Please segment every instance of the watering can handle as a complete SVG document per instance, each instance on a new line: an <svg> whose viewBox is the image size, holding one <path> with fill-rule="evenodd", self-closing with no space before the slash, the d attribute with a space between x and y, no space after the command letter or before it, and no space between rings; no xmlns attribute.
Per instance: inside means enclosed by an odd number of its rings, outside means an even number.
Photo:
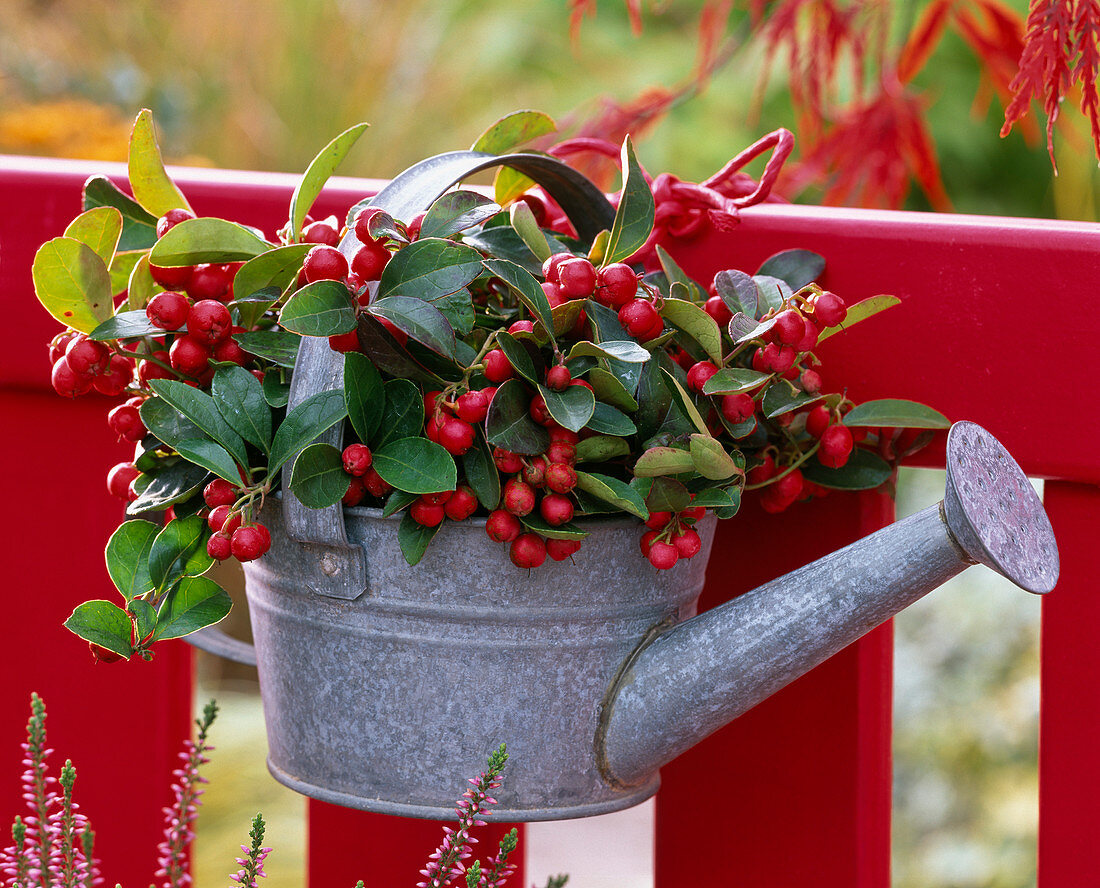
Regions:
<svg viewBox="0 0 1100 888"><path fill-rule="evenodd" d="M509 166L536 181L560 204L582 240L590 241L602 230L611 230L616 212L602 192L591 181L554 157L532 154L495 155L472 151L455 151L429 158L401 173L368 202L370 206L378 206L397 219L406 220L430 206L444 192L472 174L498 166ZM283 508L287 533L315 555L320 574L309 584L313 591L326 596L351 600L362 594L367 584L367 563L361 547L348 542L342 509L339 505L316 510L305 507L284 485ZM343 357L322 337L306 337L301 342L291 385L288 411L319 392L343 388ZM361 245L350 226L339 247L351 259ZM316 440L342 447L342 424L335 425ZM282 470L284 479L289 478L294 461L289 461Z"/></svg>
<svg viewBox="0 0 1100 888"><path fill-rule="evenodd" d="M255 648L253 644L231 637L215 626L208 626L182 638L190 645L201 650L223 657L232 661L248 665L255 666L257 661Z"/></svg>

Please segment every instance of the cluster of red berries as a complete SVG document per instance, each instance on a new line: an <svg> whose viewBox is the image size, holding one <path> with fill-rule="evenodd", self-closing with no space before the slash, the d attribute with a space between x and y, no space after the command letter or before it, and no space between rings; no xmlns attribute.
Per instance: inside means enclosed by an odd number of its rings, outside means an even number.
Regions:
<svg viewBox="0 0 1100 888"><path fill-rule="evenodd" d="M677 513L662 511L651 512L645 523L649 529L640 540L641 552L657 570L669 570L681 559L691 559L702 549L702 540L693 525L704 517L706 509L702 507L689 507Z"/></svg>
<svg viewBox="0 0 1100 888"><path fill-rule="evenodd" d="M575 299L590 299L617 311L620 323L630 335L643 342L652 340L663 332L664 323L652 299L638 296L639 288L638 274L629 266L623 263L611 263L597 270L588 259L568 253L558 253L544 261L542 272L545 279L542 288L552 308ZM586 317L582 310L573 331L577 336L583 332Z"/></svg>
<svg viewBox="0 0 1100 888"><path fill-rule="evenodd" d="M231 557L243 562L257 559L270 549L271 537L269 530L260 522L243 523L243 511L234 509L243 491L223 479L217 478L207 484L202 494L209 510L206 521L212 533L207 542L207 553L216 560L223 561Z"/></svg>

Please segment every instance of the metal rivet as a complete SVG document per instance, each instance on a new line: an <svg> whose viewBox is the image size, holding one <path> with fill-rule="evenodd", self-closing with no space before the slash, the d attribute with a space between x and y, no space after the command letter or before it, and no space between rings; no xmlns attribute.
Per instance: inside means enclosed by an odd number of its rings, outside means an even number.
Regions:
<svg viewBox="0 0 1100 888"><path fill-rule="evenodd" d="M327 576L332 577L340 572L340 565L338 559L330 553L325 552L321 557L320 562L321 571Z"/></svg>

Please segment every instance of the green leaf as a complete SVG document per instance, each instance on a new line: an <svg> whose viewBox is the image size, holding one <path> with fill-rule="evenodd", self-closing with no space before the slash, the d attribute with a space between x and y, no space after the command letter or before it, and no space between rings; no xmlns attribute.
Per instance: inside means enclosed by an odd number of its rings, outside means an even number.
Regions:
<svg viewBox="0 0 1100 888"><path fill-rule="evenodd" d="M488 443L519 454L532 455L544 453L550 442L548 431L532 419L529 413L529 399L520 380L512 378L506 381L499 387L491 403L486 420L486 429Z"/></svg>
<svg viewBox="0 0 1100 888"><path fill-rule="evenodd" d="M339 503L348 490L350 478L344 470L341 451L332 445L325 443L315 443L304 448L298 455L294 462L289 483L290 490L306 507L314 509L324 508Z"/></svg>
<svg viewBox="0 0 1100 888"><path fill-rule="evenodd" d="M419 499L419 495L397 490L395 490L390 493L385 502L382 512L382 518L388 517L408 507Z"/></svg>
<svg viewBox="0 0 1100 888"><path fill-rule="evenodd" d="M154 282L152 278L147 255L142 255L131 272L128 281L125 307L136 310L143 310L155 293L162 289Z"/></svg>
<svg viewBox="0 0 1100 888"><path fill-rule="evenodd" d="M702 302L706 298L703 290L691 277L686 274L661 245L657 243L656 251L661 267L670 283L678 283L684 286L688 291L690 302Z"/></svg>
<svg viewBox="0 0 1100 888"><path fill-rule="evenodd" d="M871 452L861 448L855 448L852 452L847 463L841 468L831 468L824 466L815 459L808 460L800 467L804 478L824 487L843 490L855 490L874 489L882 484L892 476L893 470L887 462Z"/></svg>
<svg viewBox="0 0 1100 888"><path fill-rule="evenodd" d="M601 340L598 344L587 340L579 340L570 350L567 357L571 360L583 356L614 359L629 363L644 363L652 357L650 352L633 340Z"/></svg>
<svg viewBox="0 0 1100 888"><path fill-rule="evenodd" d="M551 539L582 540L588 537L589 533L571 522L555 526L549 523L536 511L520 518L521 522L526 529Z"/></svg>
<svg viewBox="0 0 1100 888"><path fill-rule="evenodd" d="M691 397L672 374L662 368L661 371L665 385L679 409L700 434L708 435L709 431L704 420Z"/></svg>
<svg viewBox="0 0 1100 888"><path fill-rule="evenodd" d="M317 393L290 410L274 435L268 465L269 476L273 475L293 455L329 428L345 418L347 414L342 389L337 389Z"/></svg>
<svg viewBox="0 0 1100 888"><path fill-rule="evenodd" d="M172 520L160 531L151 544L148 561L149 575L155 589L164 591L185 576L192 577L199 576L212 566L213 560L206 550L206 541L210 533L205 520L197 515Z"/></svg>
<svg viewBox="0 0 1100 888"><path fill-rule="evenodd" d="M690 454L696 472L700 475L711 480L725 480L740 472L740 468L736 462L725 450L719 441L708 435L695 434L690 436L689 442Z"/></svg>
<svg viewBox="0 0 1100 888"><path fill-rule="evenodd" d="M802 249L789 249L777 253L768 258L757 271L755 275L772 277L783 280L794 292L819 278L824 271L826 263L824 257L811 251Z"/></svg>
<svg viewBox="0 0 1100 888"><path fill-rule="evenodd" d="M501 486L499 473L494 463L489 449L485 441L483 429L479 426L476 431L475 444L462 458L463 468L467 483L470 485L482 506L491 511L499 505L501 494Z"/></svg>
<svg viewBox="0 0 1100 888"><path fill-rule="evenodd" d="M350 292L343 283L331 280L321 280L309 284L297 291L282 308L279 320L281 326L290 331L304 335L323 337L350 332L356 329L356 316L352 305Z"/></svg>
<svg viewBox="0 0 1100 888"><path fill-rule="evenodd" d="M351 425L361 441L366 442L370 441L381 423L385 402L385 397L381 375L373 363L363 354L356 352L348 352L344 357L343 388L346 406Z"/></svg>
<svg viewBox="0 0 1100 888"><path fill-rule="evenodd" d="M155 629L157 618L157 613L151 604L142 598L129 602L128 607L129 612L133 615L137 638L141 640L146 640Z"/></svg>
<svg viewBox="0 0 1100 888"><path fill-rule="evenodd" d="M396 295L376 299L368 308L369 313L386 319L405 332L413 339L439 354L453 359L455 355L455 336L453 328L437 307L433 303L411 296Z"/></svg>
<svg viewBox="0 0 1100 888"><path fill-rule="evenodd" d="M82 242L96 253L106 265L110 266L121 235L123 221L120 211L112 207L99 207L82 212L71 222L64 232L64 236Z"/></svg>
<svg viewBox="0 0 1100 888"><path fill-rule="evenodd" d="M96 252L80 241L60 236L46 242L35 254L32 267L32 275L36 296L49 313L64 325L88 334L113 314L113 310L110 276L106 265Z"/></svg>
<svg viewBox="0 0 1100 888"><path fill-rule="evenodd" d="M246 441L267 453L271 444L272 428L271 410L266 401L260 381L248 371L237 365L220 367L216 370L212 383L212 396L216 408L229 425Z"/></svg>
<svg viewBox="0 0 1100 888"><path fill-rule="evenodd" d="M722 360L722 344L721 329L712 317L698 305L684 300L671 298L664 300L660 315L690 336L702 346L707 355L713 362L720 364Z"/></svg>
<svg viewBox="0 0 1100 888"><path fill-rule="evenodd" d="M647 507L651 512L658 511L680 512L692 504L692 497L684 484L677 480L669 477L660 476L653 478L646 500Z"/></svg>
<svg viewBox="0 0 1100 888"><path fill-rule="evenodd" d="M178 266L202 263L227 263L249 260L272 249L273 245L257 235L251 230L240 224L213 217L205 217L185 220L174 226L159 239L150 252L149 261L157 266Z"/></svg>
<svg viewBox="0 0 1100 888"><path fill-rule="evenodd" d="M776 324L776 317L758 323L741 314L737 314L730 320L729 331L736 344L742 344L749 341L760 338Z"/></svg>
<svg viewBox="0 0 1100 888"><path fill-rule="evenodd" d="M796 389L784 381L777 381L767 388L761 401L761 408L766 418L774 418L801 408L806 405L823 399L824 395L807 393Z"/></svg>
<svg viewBox="0 0 1100 888"><path fill-rule="evenodd" d="M695 471L695 464L689 451L671 447L651 447L640 455L635 465L634 474L638 477L655 477L663 475L676 474Z"/></svg>
<svg viewBox="0 0 1100 888"><path fill-rule="evenodd" d="M157 524L143 520L129 520L120 525L112 535L105 549L105 558L107 569L112 581L127 602L151 590L154 584L149 574L148 563L149 553L154 540L161 529Z"/></svg>
<svg viewBox="0 0 1100 888"><path fill-rule="evenodd" d="M310 163L291 197L289 215L294 239L297 240L301 234L304 219L327 181L345 158L369 124L359 123L346 130L326 145Z"/></svg>
<svg viewBox="0 0 1100 888"><path fill-rule="evenodd" d="M492 275L499 277L528 309L547 331L553 330L554 322L552 311L544 291L536 278L520 266L503 259L486 259L483 263L486 270Z"/></svg>
<svg viewBox="0 0 1100 888"><path fill-rule="evenodd" d="M227 616L233 605L228 593L215 582L205 577L184 577L169 594L158 615L157 627L154 638L159 640L183 637L207 626L215 624Z"/></svg>
<svg viewBox="0 0 1100 888"><path fill-rule="evenodd" d="M720 271L714 278L715 291L732 313L742 313L752 320L764 313L761 309L758 286L750 275L735 269Z"/></svg>
<svg viewBox="0 0 1100 888"><path fill-rule="evenodd" d="M295 366L298 349L301 343L301 335L279 330L265 330L233 334L233 337L245 351L277 365L291 369Z"/></svg>
<svg viewBox="0 0 1100 888"><path fill-rule="evenodd" d="M144 309L138 310L122 311L98 325L89 335L90 339L101 341L142 337L150 335L161 335L164 331L150 322Z"/></svg>
<svg viewBox="0 0 1100 888"><path fill-rule="evenodd" d="M622 147L621 164L624 180L619 204L612 227L607 250L601 262L603 266L625 260L644 244L652 229L655 215L655 205L653 196L635 156L631 140L627 136Z"/></svg>
<svg viewBox="0 0 1100 888"><path fill-rule="evenodd" d="M770 374L745 368L723 368L709 378L703 387L703 395L719 395L732 394L747 391L757 387L770 378Z"/></svg>
<svg viewBox="0 0 1100 888"><path fill-rule="evenodd" d="M131 133L129 145L128 172L131 189L137 202L154 217L162 217L168 210L180 208L191 211L190 206L180 190L172 181L165 170L153 123L152 112L144 108L137 116Z"/></svg>
<svg viewBox="0 0 1100 888"><path fill-rule="evenodd" d="M587 425L594 415L596 402L593 392L583 385L570 385L562 391L555 391L543 385L538 385L538 391L543 397L548 412L557 423L574 432L578 432Z"/></svg>
<svg viewBox="0 0 1100 888"><path fill-rule="evenodd" d="M606 229L596 234L589 252L589 259L594 265L599 266L603 264L609 246L610 234L610 230Z"/></svg>
<svg viewBox="0 0 1100 888"><path fill-rule="evenodd" d="M421 224L420 238L444 238L487 221L502 210L497 203L481 194L471 191L459 190L446 193L435 201L428 210Z"/></svg>
<svg viewBox="0 0 1100 888"><path fill-rule="evenodd" d="M405 559L410 566L415 565L421 560L428 546L442 525L431 527L422 526L413 519L410 513L406 512L403 517L398 529L398 541Z"/></svg>
<svg viewBox="0 0 1100 888"><path fill-rule="evenodd" d="M901 300L894 296L888 295L879 295L861 301L847 308L845 319L840 325L827 328L818 336L819 343L837 333L847 329L860 322L880 312L901 304Z"/></svg>
<svg viewBox="0 0 1100 888"><path fill-rule="evenodd" d="M180 456L189 461L203 467L230 482L234 484L241 484L241 478L238 465L226 450L214 442L204 438L179 440L173 445Z"/></svg>
<svg viewBox="0 0 1100 888"><path fill-rule="evenodd" d="M765 314L769 310L779 311L782 307L785 300L789 299L793 292L786 282L778 278L758 274L752 277L757 286L761 305Z"/></svg>
<svg viewBox="0 0 1100 888"><path fill-rule="evenodd" d="M552 252L546 237L541 230L530 207L523 201L517 201L509 207L509 219L512 227L538 260L544 262L551 256Z"/></svg>
<svg viewBox="0 0 1100 888"><path fill-rule="evenodd" d="M101 176L92 176L84 183L82 197L82 207L85 211L98 207L112 207L120 211L122 218L122 232L116 249L120 251L146 251L157 241L155 229L157 217L150 214L135 201L119 189L108 178Z"/></svg>
<svg viewBox="0 0 1100 888"><path fill-rule="evenodd" d="M404 227L400 225L389 213L380 210L373 213L368 222L368 232L371 237L377 240L389 239L399 244L408 244L409 240L404 231ZM353 227L355 213L349 213L348 226Z"/></svg>
<svg viewBox="0 0 1100 888"><path fill-rule="evenodd" d="M510 261L518 265L533 275L541 275L541 264L516 231L508 225L484 228L464 234L463 242L496 258Z"/></svg>
<svg viewBox="0 0 1100 888"><path fill-rule="evenodd" d="M496 343L505 354L515 371L524 379L534 385L538 384L540 377L530 353L517 339L507 332L499 331L497 335Z"/></svg>
<svg viewBox="0 0 1100 888"><path fill-rule="evenodd" d="M169 466L148 477L148 480L137 499L127 505L126 514L134 515L152 511L160 511L170 506L187 500L200 493L210 476L206 469L179 458Z"/></svg>
<svg viewBox="0 0 1100 888"><path fill-rule="evenodd" d="M209 395L182 382L171 380L152 380L151 385L156 393L194 423L208 436L225 448L237 463L242 466L248 466L248 461L243 441L237 433L223 418Z"/></svg>
<svg viewBox="0 0 1100 888"><path fill-rule="evenodd" d="M638 410L639 404L618 378L610 372L600 367L596 367L590 370L587 375L588 382L592 385L598 399L627 412L633 412Z"/></svg>
<svg viewBox="0 0 1100 888"><path fill-rule="evenodd" d="M631 419L621 411L610 405L600 402L596 402L592 417L587 423L587 428L599 433L612 435L620 437L636 434L637 428Z"/></svg>
<svg viewBox="0 0 1100 888"><path fill-rule="evenodd" d="M850 427L892 427L905 428L948 429L951 424L947 417L928 406L917 402L899 399L880 399L865 402L857 406L844 416L843 424Z"/></svg>
<svg viewBox="0 0 1100 888"><path fill-rule="evenodd" d="M558 337L567 334L574 329L577 321L585 307L587 300L583 299L574 299L557 305L552 308L553 330L553 336ZM539 327L536 335L540 335L543 328Z"/></svg>
<svg viewBox="0 0 1100 888"><path fill-rule="evenodd" d="M202 437L204 433L201 428L187 418L178 410L163 399L154 397L146 400L141 406L139 412L147 429L162 442L170 447L174 447L177 442Z"/></svg>
<svg viewBox="0 0 1100 888"><path fill-rule="evenodd" d="M289 399L290 385L282 380L278 372L270 370L264 374L262 387L265 400L273 409L287 406Z"/></svg>
<svg viewBox="0 0 1100 888"><path fill-rule="evenodd" d="M430 302L458 291L473 281L481 273L481 255L469 246L438 238L425 238L414 242L396 252L383 270L376 298L400 294Z"/></svg>
<svg viewBox="0 0 1100 888"><path fill-rule="evenodd" d="M700 491L692 502L693 506L717 509L731 509L736 510L740 508L741 494L740 489L735 486L724 488L710 488Z"/></svg>
<svg viewBox="0 0 1100 888"><path fill-rule="evenodd" d="M131 643L131 620L121 608L111 602L103 600L95 600L83 603L76 608L68 619L64 622L64 626L81 638L128 658L134 652Z"/></svg>
<svg viewBox="0 0 1100 888"><path fill-rule="evenodd" d="M373 453L373 467L381 477L396 489L418 494L436 493L454 490L457 484L457 470L452 456L442 446L423 437L408 437L392 441Z"/></svg>
<svg viewBox="0 0 1100 888"><path fill-rule="evenodd" d="M377 431L377 436L366 442L374 450L384 447L389 442L419 435L424 426L425 418L424 399L420 389L409 380L396 379L386 382L383 387L385 399L382 415Z"/></svg>
<svg viewBox="0 0 1100 888"><path fill-rule="evenodd" d="M494 123L480 135L470 150L494 154L500 154L510 151L531 140L555 131L557 126L554 120L543 112L531 110L522 110L509 113Z"/></svg>
<svg viewBox="0 0 1100 888"><path fill-rule="evenodd" d="M249 297L258 292L273 288L280 294L294 283L301 268L306 254L315 244L291 244L270 249L248 260L236 273L233 283L233 290L240 318L240 325L248 328L254 325L275 300L266 300L262 303L244 305L240 303L240 299Z"/></svg>
<svg viewBox="0 0 1100 888"><path fill-rule="evenodd" d="M132 251L128 252L118 252L109 258L108 267L112 294L117 295L128 289L129 282L138 263L147 259L146 254L140 251ZM130 295L127 292L127 303Z"/></svg>
<svg viewBox="0 0 1100 888"><path fill-rule="evenodd" d="M637 516L644 521L650 516L642 496L625 482L605 475L577 471L577 488L598 499Z"/></svg>
<svg viewBox="0 0 1100 888"><path fill-rule="evenodd" d="M600 435L595 435L588 438L582 439L576 446L576 458L578 462L601 462L620 457L630 455L630 446L623 438Z"/></svg>

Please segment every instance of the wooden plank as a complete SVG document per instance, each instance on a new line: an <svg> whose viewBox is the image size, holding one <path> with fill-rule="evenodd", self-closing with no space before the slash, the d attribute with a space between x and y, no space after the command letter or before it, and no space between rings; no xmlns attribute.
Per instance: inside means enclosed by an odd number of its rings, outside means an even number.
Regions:
<svg viewBox="0 0 1100 888"><path fill-rule="evenodd" d="M1096 593L1096 529L1100 506L1100 487L1062 482L1046 482L1044 502L1057 536L1061 561L1061 575L1057 588L1043 600L1041 647L1041 710L1040 717L1038 885L1042 888L1059 888L1095 884L1100 844L1100 712L1095 701L1100 682L1100 645L1096 644L1100 620L1100 597Z"/></svg>

